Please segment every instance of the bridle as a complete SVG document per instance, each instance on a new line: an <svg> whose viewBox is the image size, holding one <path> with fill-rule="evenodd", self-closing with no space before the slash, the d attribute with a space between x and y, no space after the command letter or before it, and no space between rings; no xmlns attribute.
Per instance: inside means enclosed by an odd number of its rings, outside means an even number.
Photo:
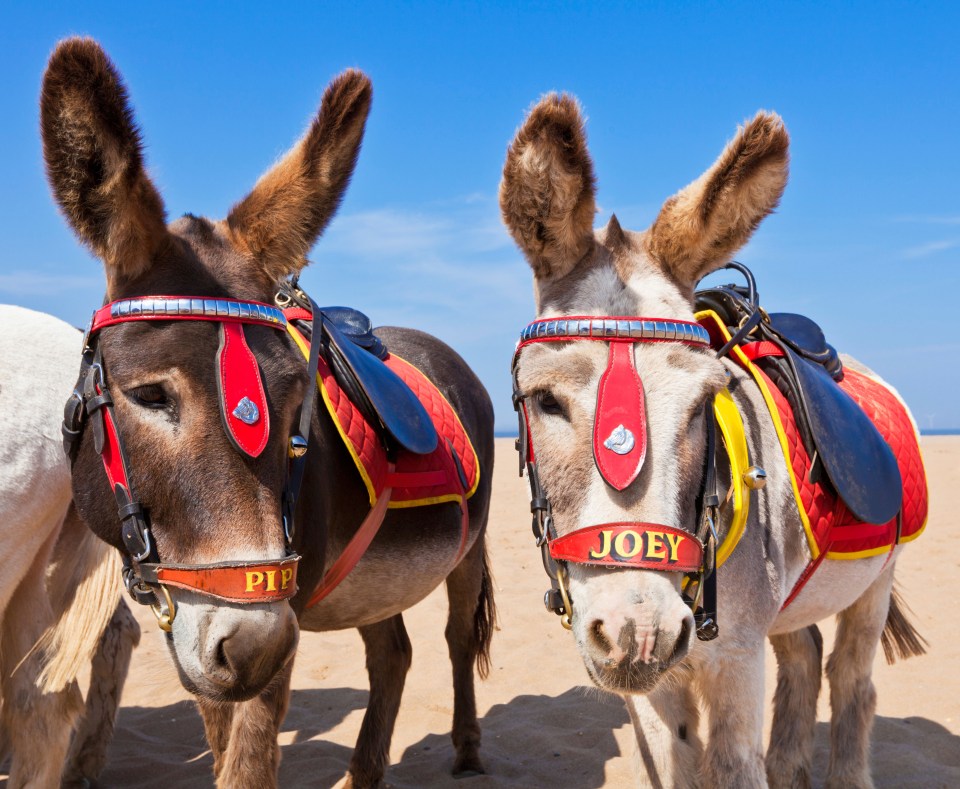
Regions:
<svg viewBox="0 0 960 789"><path fill-rule="evenodd" d="M99 339L102 331L118 324L139 321L201 321L218 323L220 343L216 361L219 406L226 434L236 450L254 459L261 454L269 439L269 411L257 361L246 341L244 325L256 325L286 331L288 319L310 319L319 312L314 302L293 284L298 304L309 303L310 311L300 306L285 310L256 301L170 296L148 296L112 301L94 313L84 338L79 379L65 407L63 426L64 449L73 465L84 427L89 420L94 432L94 444L117 502L123 547L123 576L125 586L136 602L151 606L163 631L170 632L177 611L167 587L178 587L230 602L247 604L288 600L297 592L296 574L300 558L292 548L296 503L303 478L316 386L321 332L312 332L308 362L308 381L297 428L288 441L288 464L281 503L285 550L282 559L238 561L191 565L162 563L151 533L149 512L138 499L129 472L130 466L118 428ZM291 298L282 291L277 302L291 304Z"/></svg>
<svg viewBox="0 0 960 789"><path fill-rule="evenodd" d="M711 640L717 636L716 579L717 520L720 502L717 486L716 456L717 446L712 397L705 405L707 445L704 473L697 501L697 530L695 534L671 525L642 522L625 522L591 525L559 537L553 524L552 509L539 478L525 396L518 383L521 349L536 343L590 341L609 343L609 364L599 382L593 441L594 459L605 482L620 491L636 480L645 459L647 435L643 385L634 365L633 346L637 343L677 343L709 349L711 337L701 325L689 321L635 317L564 316L533 321L522 332L512 361L513 405L518 414L519 436L516 445L520 458L520 476L526 470L531 492L532 529L552 586L543 599L547 608L558 614L565 629L571 629L573 608L566 582L568 562L615 568L630 568L682 573L685 577L686 598L696 618L698 639Z"/></svg>

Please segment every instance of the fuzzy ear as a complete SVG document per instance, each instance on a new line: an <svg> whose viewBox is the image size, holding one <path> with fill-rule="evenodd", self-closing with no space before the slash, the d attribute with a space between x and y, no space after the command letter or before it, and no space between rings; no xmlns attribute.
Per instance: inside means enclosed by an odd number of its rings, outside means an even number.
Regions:
<svg viewBox="0 0 960 789"><path fill-rule="evenodd" d="M508 150L499 194L503 220L533 269L536 278L561 277L569 273L593 245L593 222L595 211L595 183L592 161L588 152L584 124L578 104L572 96L550 93L533 107Z"/></svg>
<svg viewBox="0 0 960 789"><path fill-rule="evenodd" d="M250 194L231 210L227 221L234 243L260 265L272 282L289 274L298 272L306 263L306 255L337 210L355 167L372 98L372 85L367 76L358 70L347 70L334 79L325 91L318 114L305 135L278 164L262 176Z"/></svg>
<svg viewBox="0 0 960 789"><path fill-rule="evenodd" d="M144 171L140 137L120 75L100 46L91 39L73 38L61 42L53 53L44 76L41 97L41 126L47 174L56 200L75 233L105 264L108 283L137 277L149 267L151 258L166 236L164 202Z"/></svg>
<svg viewBox="0 0 960 789"><path fill-rule="evenodd" d="M746 243L758 225L778 204L787 181L789 137L780 116L762 111L740 129L711 168L698 179L666 201L646 236L647 249L682 286L692 289L703 276L726 263L734 253Z"/></svg>

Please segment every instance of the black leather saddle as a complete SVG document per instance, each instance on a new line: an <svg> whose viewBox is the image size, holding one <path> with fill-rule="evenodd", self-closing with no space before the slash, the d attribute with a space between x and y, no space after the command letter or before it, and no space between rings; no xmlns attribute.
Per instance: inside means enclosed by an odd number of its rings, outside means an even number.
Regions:
<svg viewBox="0 0 960 789"><path fill-rule="evenodd" d="M388 350L375 334L370 319L360 311L351 308L334 306L319 308L322 337L321 354L329 366L338 384L371 425L375 427L388 450L402 448L417 454L429 454L437 448L439 437L431 418L418 398L402 379L384 363ZM295 303L307 309L312 307L296 290L295 282L292 287L285 287L280 294L284 304ZM315 312L314 321L298 321L298 326L308 337L312 336L318 317Z"/></svg>
<svg viewBox="0 0 960 789"><path fill-rule="evenodd" d="M775 383L790 403L805 447L813 462L811 481L827 481L855 517L865 523L884 524L897 516L902 506L902 483L896 458L886 441L860 407L837 383L843 379L842 364L835 349L827 342L820 327L808 317L789 313L766 313L760 309L752 274L741 264L735 263L728 266L744 274L748 281L747 287L730 285L699 291L695 294L697 310L711 309L722 319L737 342L764 340L775 343L784 351L784 357L770 356L758 360L757 364Z"/></svg>

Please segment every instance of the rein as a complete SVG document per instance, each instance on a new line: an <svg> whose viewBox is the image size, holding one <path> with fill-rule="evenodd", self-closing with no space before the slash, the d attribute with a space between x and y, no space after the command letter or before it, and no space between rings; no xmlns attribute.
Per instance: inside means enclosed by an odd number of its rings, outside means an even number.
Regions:
<svg viewBox="0 0 960 789"><path fill-rule="evenodd" d="M286 554L281 559L226 562L198 565L162 564L151 535L149 514L139 501L130 478L128 459L117 427L113 399L106 383L106 370L98 337L102 330L126 322L180 320L218 322L220 342L216 363L219 403L226 434L236 449L254 459L261 454L269 439L269 410L257 362L245 339L244 325L260 325L286 332L288 320L284 310L261 302L169 296L151 296L113 301L95 312L84 338L79 380L65 407L62 430L65 451L73 464L85 423L91 421L95 445L116 500L124 548L123 575L126 588L137 602L151 606L163 631L170 632L176 613L167 585L189 590L230 602L246 604L287 600L297 592L296 575L300 558L292 548L296 502L302 481L316 389L320 331L313 334L308 363L309 382L304 398L298 430L288 441L289 461L282 498L282 516ZM291 318L312 317L302 307ZM313 301L306 296L314 314L320 313Z"/></svg>
<svg viewBox="0 0 960 789"><path fill-rule="evenodd" d="M591 525L559 537L554 526L551 505L540 482L525 399L519 385L519 363L521 350L528 345L545 342L596 341L610 344L609 363L599 383L593 442L594 459L606 483L621 491L636 479L645 460L647 437L643 384L634 366L633 344L668 342L710 348L710 336L701 325L688 321L627 317L567 316L533 321L522 332L512 362L514 408L518 413L519 435L516 445L520 458L520 476L526 469L531 491L532 528L551 586L544 598L546 607L561 616L562 626L571 630L573 607L566 584L568 562L618 568L629 568L683 573L689 585L696 584L695 596L686 598L696 618L698 639L711 641L718 633L716 606L716 579L717 523L720 500L717 488L716 456L717 446L713 399L706 403L707 447L703 480L698 497L698 526L696 534L669 525L644 522L627 522Z"/></svg>

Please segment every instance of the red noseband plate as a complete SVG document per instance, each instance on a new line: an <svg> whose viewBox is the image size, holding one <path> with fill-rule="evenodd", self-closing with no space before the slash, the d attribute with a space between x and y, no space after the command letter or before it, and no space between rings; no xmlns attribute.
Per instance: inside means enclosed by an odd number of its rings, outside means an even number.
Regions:
<svg viewBox="0 0 960 789"><path fill-rule="evenodd" d="M288 599L298 591L296 579L299 556L292 556L281 560L258 563L249 562L202 566L160 565L155 573L158 583L198 592L231 602L246 603L272 602Z"/></svg>
<svg viewBox="0 0 960 789"><path fill-rule="evenodd" d="M643 386L634 364L634 344L629 341L612 341L607 369L600 380L594 429L593 448L597 466L604 479L617 490L623 490L635 480L641 469L646 456L647 436Z"/></svg>
<svg viewBox="0 0 960 789"><path fill-rule="evenodd" d="M702 567L703 547L695 536L682 530L660 524L627 522L604 524L583 528L549 542L550 555L555 559L576 563L682 572L698 572Z"/></svg>

